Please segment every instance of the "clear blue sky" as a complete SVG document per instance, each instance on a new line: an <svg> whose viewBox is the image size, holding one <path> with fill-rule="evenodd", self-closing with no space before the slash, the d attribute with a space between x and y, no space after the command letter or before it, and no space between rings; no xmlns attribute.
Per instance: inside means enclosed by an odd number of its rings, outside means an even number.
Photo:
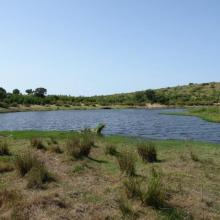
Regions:
<svg viewBox="0 0 220 220"><path fill-rule="evenodd" d="M184 84L192 82L220 81L220 0L215 0L0 0L0 85L8 90L18 88L23 91L28 88L35 88L41 86L46 87L51 94L91 95L133 91L151 88L156 88Z"/></svg>

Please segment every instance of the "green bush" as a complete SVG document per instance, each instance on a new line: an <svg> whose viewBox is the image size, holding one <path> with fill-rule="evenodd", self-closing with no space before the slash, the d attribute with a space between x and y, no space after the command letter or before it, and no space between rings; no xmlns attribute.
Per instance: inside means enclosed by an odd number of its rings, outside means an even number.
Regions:
<svg viewBox="0 0 220 220"><path fill-rule="evenodd" d="M149 181L147 191L143 195L142 201L143 201L145 205L151 206L156 208L160 208L164 206L165 202L165 196L166 198L165 189L162 182L161 175L157 172L154 170L153 169L152 175Z"/></svg>
<svg viewBox="0 0 220 220"><path fill-rule="evenodd" d="M35 165L40 163L39 162L37 158L32 154L29 152L25 152L21 154L16 156L14 161L15 167L18 172L21 176L25 176L34 166L37 166Z"/></svg>
<svg viewBox="0 0 220 220"><path fill-rule="evenodd" d="M117 160L118 158L118 163L121 171L123 172L121 173L124 173L129 176L134 176L135 174L135 159L134 155L131 152L125 151L123 152L122 152L118 155Z"/></svg>
<svg viewBox="0 0 220 220"><path fill-rule="evenodd" d="M48 171L43 163L38 163L40 164L37 164L29 171L28 176L28 181L27 186L28 188L32 188L36 189L39 188L43 188L44 184L48 182L53 181L54 179L50 173Z"/></svg>
<svg viewBox="0 0 220 220"><path fill-rule="evenodd" d="M69 138L66 145L68 154L72 156L73 158L78 159L85 157L88 157L90 153L91 149L94 145L94 139L90 138L92 137L88 135L84 135L78 136L80 135L76 135L70 138Z"/></svg>
<svg viewBox="0 0 220 220"><path fill-rule="evenodd" d="M32 138L30 141L31 145L33 148L46 150L46 148L43 143L41 139L39 138Z"/></svg>
<svg viewBox="0 0 220 220"><path fill-rule="evenodd" d="M110 144L107 144L105 148L105 153L106 155L117 156L118 154L118 152L115 146Z"/></svg>
<svg viewBox="0 0 220 220"><path fill-rule="evenodd" d="M2 141L0 141L0 156L6 155L10 155L9 148L8 149L8 144L6 142Z"/></svg>
<svg viewBox="0 0 220 220"><path fill-rule="evenodd" d="M146 143L140 143L137 148L139 156L141 157L144 162L150 162L150 163L158 161L157 160L157 153L156 148L154 143L150 142Z"/></svg>

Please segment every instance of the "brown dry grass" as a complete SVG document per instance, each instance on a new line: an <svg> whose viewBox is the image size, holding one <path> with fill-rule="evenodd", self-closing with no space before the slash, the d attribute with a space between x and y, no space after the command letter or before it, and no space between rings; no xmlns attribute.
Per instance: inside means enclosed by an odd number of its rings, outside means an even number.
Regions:
<svg viewBox="0 0 220 220"><path fill-rule="evenodd" d="M80 219L84 220L91 219L122 219L122 214L119 208L118 201L121 191L125 192L124 183L127 177L122 175L119 168L116 157L111 157L105 154L105 149L106 143L114 144L120 153L126 148L137 156L136 145L130 141L110 139L100 139L96 140L96 147L92 148L89 157L82 160L73 161L65 154L59 154L48 151L33 150L37 157L43 161L49 172L53 173L58 181L49 183L46 189L38 189L36 190L27 188L27 177L22 178L14 171L0 173L0 218L11 219L44 219ZM158 143L158 158L162 161L152 164L146 164L142 162L141 157L136 160L136 178L140 179L143 189L148 186L152 168L160 171L163 184L166 186L166 203L170 210L180 210L190 214L196 219L220 219L220 188L219 184L220 178L220 149L214 146L203 145L199 148L200 144L193 144L189 146L185 144L176 142ZM138 198L127 198L132 207L134 213L138 213L137 219L150 219L155 220L159 218L170 219L169 214L143 204ZM13 157L29 147L29 139L10 139L8 142L12 155L0 158L0 161L12 165ZM60 139L58 144L64 152L66 140ZM191 151L198 156L198 161L193 160L191 157ZM5 188L8 192L12 191L12 194L3 194ZM184 214L178 214L178 216L184 216ZM185 219L183 217L175 219Z"/></svg>

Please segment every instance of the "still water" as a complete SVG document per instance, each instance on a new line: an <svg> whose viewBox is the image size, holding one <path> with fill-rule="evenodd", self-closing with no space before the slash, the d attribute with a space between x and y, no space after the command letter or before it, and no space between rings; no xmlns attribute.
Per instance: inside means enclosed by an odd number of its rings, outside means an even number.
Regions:
<svg viewBox="0 0 220 220"><path fill-rule="evenodd" d="M154 139L187 139L208 141L220 143L220 123L210 123L195 117L179 116L162 115L161 112L172 111L182 111L180 110L160 110L138 109L108 110L80 110L58 111L30 112L10 113L0 114L0 130L76 130L88 127L94 127L99 123L103 123L107 126L104 131L105 134L112 134L129 135L139 137Z"/></svg>

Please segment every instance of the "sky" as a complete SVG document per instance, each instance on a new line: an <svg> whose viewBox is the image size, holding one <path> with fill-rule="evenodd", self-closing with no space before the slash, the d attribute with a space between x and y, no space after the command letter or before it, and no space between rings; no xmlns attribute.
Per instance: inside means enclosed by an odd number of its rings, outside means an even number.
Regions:
<svg viewBox="0 0 220 220"><path fill-rule="evenodd" d="M64 94L77 96L81 95L86 96L127 92L187 84L191 82L196 83L216 81L220 81L220 0L214 0L0 0L0 86L10 91L15 88L24 91L29 88L46 87L49 94Z"/></svg>

